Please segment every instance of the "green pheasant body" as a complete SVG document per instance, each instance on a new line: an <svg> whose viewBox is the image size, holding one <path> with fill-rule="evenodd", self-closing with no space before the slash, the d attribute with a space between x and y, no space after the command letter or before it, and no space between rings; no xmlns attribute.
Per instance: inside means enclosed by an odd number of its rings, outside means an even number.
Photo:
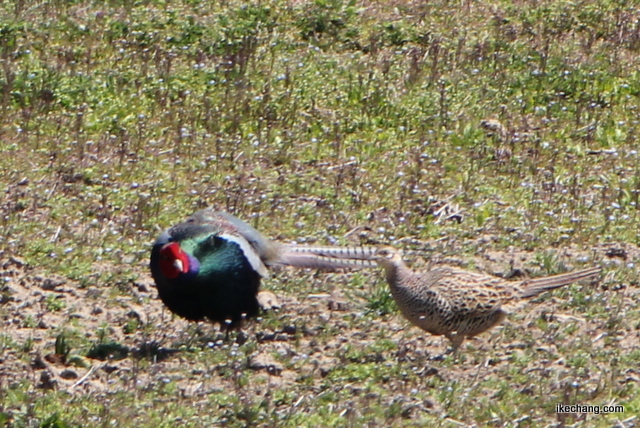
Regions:
<svg viewBox="0 0 640 428"><path fill-rule="evenodd" d="M364 260L352 260L346 257L339 258L310 251L313 247L306 247L304 251L294 250L295 246L278 244L268 240L255 229L239 219L227 213L205 209L195 213L184 222L176 225L161 234L152 248L150 266L161 300L173 312L180 316L193 321L208 320L229 328L238 326L244 318L257 315L259 308L257 296L261 279L268 276L267 266L282 265L323 269L375 267L375 263Z"/></svg>
<svg viewBox="0 0 640 428"><path fill-rule="evenodd" d="M252 266L238 241L242 239L242 235L237 235L235 240L230 239L235 231L225 218L216 216L206 219L205 224L188 221L173 227L160 237L152 249L151 269L161 299L170 310L180 316L193 321L209 320L230 327L237 326L243 318L258 315L259 305L256 297L258 292L262 275L266 271L262 262L256 267ZM198 272L187 272L175 278L166 278L159 267L160 248L172 242L179 243L181 250L197 261Z"/></svg>

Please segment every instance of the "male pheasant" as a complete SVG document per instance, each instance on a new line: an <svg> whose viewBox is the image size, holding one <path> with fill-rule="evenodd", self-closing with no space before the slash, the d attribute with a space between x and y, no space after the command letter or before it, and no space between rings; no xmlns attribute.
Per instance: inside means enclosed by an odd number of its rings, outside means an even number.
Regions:
<svg viewBox="0 0 640 428"><path fill-rule="evenodd" d="M336 250L338 256L334 257L312 253L313 247L298 247L291 245L280 245L265 238L254 228L231 214L205 209L193 214L183 222L170 228L159 236L151 251L150 268L162 302L174 313L189 320L196 321L207 319L226 328L238 327L243 318L257 315L259 308L257 296L261 279L268 276L267 266L283 265L324 269L374 267L376 262L359 261L355 264L336 247L332 250L322 247L324 255Z"/></svg>

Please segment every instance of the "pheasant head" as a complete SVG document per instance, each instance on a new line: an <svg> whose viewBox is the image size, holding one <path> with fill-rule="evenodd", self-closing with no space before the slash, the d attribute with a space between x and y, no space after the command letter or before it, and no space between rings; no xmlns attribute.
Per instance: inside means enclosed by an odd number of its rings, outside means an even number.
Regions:
<svg viewBox="0 0 640 428"><path fill-rule="evenodd" d="M179 278L182 279L188 279L198 274L200 267L198 259L184 251L178 242L171 242L164 245L159 251L159 264L160 270L165 277L171 280Z"/></svg>
<svg viewBox="0 0 640 428"><path fill-rule="evenodd" d="M384 246L379 248L378 248L374 254L374 257L378 264L387 270L397 268L404 265L404 260L403 262L402 256L399 250L391 246Z"/></svg>

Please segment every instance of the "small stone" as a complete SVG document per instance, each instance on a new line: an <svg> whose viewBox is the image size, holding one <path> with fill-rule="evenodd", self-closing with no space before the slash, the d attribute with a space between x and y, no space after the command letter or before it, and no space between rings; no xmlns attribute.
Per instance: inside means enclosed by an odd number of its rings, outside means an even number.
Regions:
<svg viewBox="0 0 640 428"><path fill-rule="evenodd" d="M85 295L85 298L89 298L96 299L100 298L102 294L102 292L100 289L93 287L89 289L88 289Z"/></svg>
<svg viewBox="0 0 640 428"><path fill-rule="evenodd" d="M259 342L265 342L274 341L276 336L273 332L265 332L259 334L258 339Z"/></svg>
<svg viewBox="0 0 640 428"><path fill-rule="evenodd" d="M45 356L44 359L48 362L52 364L64 364L63 357L63 356L54 353L50 353Z"/></svg>
<svg viewBox="0 0 640 428"><path fill-rule="evenodd" d="M65 369L60 373L60 377L64 379L69 380L77 379L80 376L74 370L70 369Z"/></svg>
<svg viewBox="0 0 640 428"><path fill-rule="evenodd" d="M251 359L249 364L249 368L256 370L265 370L272 375L279 376L282 371L284 367L279 363L272 358L269 354L264 353L260 353Z"/></svg>
<svg viewBox="0 0 640 428"><path fill-rule="evenodd" d="M56 289L58 287L65 284L67 282L61 279L49 278L45 278L42 283L41 286L42 290L52 291Z"/></svg>
<svg viewBox="0 0 640 428"><path fill-rule="evenodd" d="M426 377L427 376L431 376L438 375L439 373L438 369L434 367L427 367L429 368L424 368L421 374Z"/></svg>
<svg viewBox="0 0 640 428"><path fill-rule="evenodd" d="M138 320L136 321L141 321L142 318L140 314L134 310L131 310L126 314L128 318Z"/></svg>
<svg viewBox="0 0 640 428"><path fill-rule="evenodd" d="M102 368L105 372L109 374L114 372L118 370L119 368L118 366L112 365L104 365Z"/></svg>
<svg viewBox="0 0 640 428"><path fill-rule="evenodd" d="M349 310L349 304L347 301L341 300L329 300L328 305L328 309L332 311L339 311L343 312Z"/></svg>
<svg viewBox="0 0 640 428"><path fill-rule="evenodd" d="M291 335L295 335L297 331L297 329L296 325L292 324L288 324L283 327L282 332Z"/></svg>
<svg viewBox="0 0 640 428"><path fill-rule="evenodd" d="M627 260L627 256L628 256L627 252L624 248L620 248L614 247L615 248L610 248L606 251L605 255L610 258L619 258L625 260Z"/></svg>
<svg viewBox="0 0 640 428"><path fill-rule="evenodd" d="M9 294L11 293L3 291L1 292L0 293L0 304L4 304L14 300L14 298Z"/></svg>

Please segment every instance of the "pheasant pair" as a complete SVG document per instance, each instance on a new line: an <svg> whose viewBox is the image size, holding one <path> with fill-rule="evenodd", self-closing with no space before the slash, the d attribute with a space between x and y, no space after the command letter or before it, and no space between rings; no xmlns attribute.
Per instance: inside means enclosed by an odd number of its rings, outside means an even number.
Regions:
<svg viewBox="0 0 640 428"><path fill-rule="evenodd" d="M207 319L226 328L237 327L243 318L257 315L259 308L258 295L261 279L268 277L267 266L282 265L322 269L376 266L373 262L363 261L356 266L348 260L349 249L334 247L335 257L312 253L311 250L327 253L329 247L309 247L278 244L269 240L248 224L228 213L205 209L195 213L184 222L172 227L160 235L152 248L150 268L162 302L174 313L189 320L196 321ZM361 252L370 255L374 251L370 249Z"/></svg>
<svg viewBox="0 0 640 428"><path fill-rule="evenodd" d="M414 272L405 265L399 251L392 247L325 247L282 245L266 239L257 230L230 214L206 209L194 214L185 221L169 229L158 238L152 249L150 267L161 299L170 310L180 316L193 321L208 319L229 328L237 326L244 317L254 316L259 312L258 294L261 278L267 277L267 266L282 265L323 269L348 268L370 268L378 264L384 268L391 292L403 315L413 324L434 335L445 335L451 342L455 352L467 337L472 337L489 329L501 322L507 313L501 306L582 280L595 278L600 272L599 267L553 276L517 282L511 282L489 275L471 272L451 267L440 267L424 272Z"/></svg>

